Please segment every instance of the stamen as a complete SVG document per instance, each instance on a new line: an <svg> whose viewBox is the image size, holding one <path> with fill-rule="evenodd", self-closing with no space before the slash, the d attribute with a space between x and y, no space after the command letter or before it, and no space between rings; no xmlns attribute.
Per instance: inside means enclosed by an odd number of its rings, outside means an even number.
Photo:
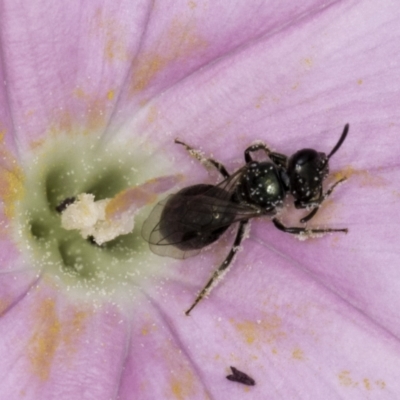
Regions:
<svg viewBox="0 0 400 400"><path fill-rule="evenodd" d="M62 212L61 219L62 227L67 230L78 230L83 238L88 239L99 246L120 236L125 235L133 231L134 225L134 218L137 212L140 208L153 202L157 199L157 194L170 190L181 178L180 174L174 176L168 176L152 179L143 184L122 191L111 199L104 199L96 201L94 195L85 193L79 195L75 198L70 198L63 201L57 208Z"/></svg>

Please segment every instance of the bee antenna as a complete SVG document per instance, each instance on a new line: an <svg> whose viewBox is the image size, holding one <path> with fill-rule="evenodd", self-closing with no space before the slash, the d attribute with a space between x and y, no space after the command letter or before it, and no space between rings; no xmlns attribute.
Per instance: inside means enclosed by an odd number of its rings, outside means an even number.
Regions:
<svg viewBox="0 0 400 400"><path fill-rule="evenodd" d="M332 150L327 157L328 157L328 160L333 154L337 153L336 152L341 146L346 138L347 135L349 130L349 124L346 124L344 128L343 132L339 140L335 146Z"/></svg>

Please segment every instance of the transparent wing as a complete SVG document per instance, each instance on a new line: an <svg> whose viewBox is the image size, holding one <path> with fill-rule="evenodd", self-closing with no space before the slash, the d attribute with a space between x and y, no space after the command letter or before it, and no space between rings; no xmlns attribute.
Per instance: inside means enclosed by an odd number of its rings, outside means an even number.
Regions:
<svg viewBox="0 0 400 400"><path fill-rule="evenodd" d="M181 259L191 257L199 253L203 248L216 241L230 225L238 221L250 219L263 213L259 210L245 204L238 204L230 200L241 173L242 169L216 186L203 184L188 187L175 194L169 196L156 205L142 227L142 236L150 245L150 249L156 254Z"/></svg>

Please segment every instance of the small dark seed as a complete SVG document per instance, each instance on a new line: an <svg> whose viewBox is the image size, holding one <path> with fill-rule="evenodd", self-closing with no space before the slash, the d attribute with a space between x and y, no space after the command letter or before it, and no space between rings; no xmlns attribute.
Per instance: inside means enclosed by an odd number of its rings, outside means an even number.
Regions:
<svg viewBox="0 0 400 400"><path fill-rule="evenodd" d="M226 376L227 379L231 381L241 383L245 385L252 386L256 385L255 384L255 380L249 376L245 373L239 370L234 367L230 366L232 373L231 375Z"/></svg>

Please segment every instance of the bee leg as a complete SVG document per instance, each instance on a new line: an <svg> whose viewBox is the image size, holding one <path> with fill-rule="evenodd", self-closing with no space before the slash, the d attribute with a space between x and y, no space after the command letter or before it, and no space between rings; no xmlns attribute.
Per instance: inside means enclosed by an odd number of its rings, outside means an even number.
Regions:
<svg viewBox="0 0 400 400"><path fill-rule="evenodd" d="M325 229L311 229L303 227L287 227L282 224L277 218L273 218L272 221L277 229L278 229L284 232L297 235L300 234L326 233L333 232L343 232L347 234L348 230L347 228L339 229L323 228Z"/></svg>
<svg viewBox="0 0 400 400"><path fill-rule="evenodd" d="M196 298L192 305L190 307L185 313L188 316L195 306L206 296L210 293L212 289L218 282L227 271L234 257L237 252L245 234L245 228L249 220L245 220L240 222L239 226L234 243L227 257L219 267L213 274L207 283Z"/></svg>
<svg viewBox="0 0 400 400"><path fill-rule="evenodd" d="M175 139L175 143L184 146L185 148L189 153L189 154L195 158L201 163L206 166L211 165L217 169L219 173L224 177L222 178L228 178L230 175L224 166L219 162L211 158L208 158L204 157L202 152L193 148L192 147L177 139Z"/></svg>
<svg viewBox="0 0 400 400"><path fill-rule="evenodd" d="M335 182L328 190L325 194L320 193L322 194L321 195L314 209L305 217L300 220L301 223L305 223L312 219L315 215L319 209L321 205L332 193L336 187L338 185L343 182L347 180L347 178L345 177Z"/></svg>
<svg viewBox="0 0 400 400"><path fill-rule="evenodd" d="M250 153L253 152L260 150L264 150L268 157L272 153L271 151L265 143L261 142L258 142L250 146L245 150L244 155L244 156L246 163L252 162L253 160Z"/></svg>

